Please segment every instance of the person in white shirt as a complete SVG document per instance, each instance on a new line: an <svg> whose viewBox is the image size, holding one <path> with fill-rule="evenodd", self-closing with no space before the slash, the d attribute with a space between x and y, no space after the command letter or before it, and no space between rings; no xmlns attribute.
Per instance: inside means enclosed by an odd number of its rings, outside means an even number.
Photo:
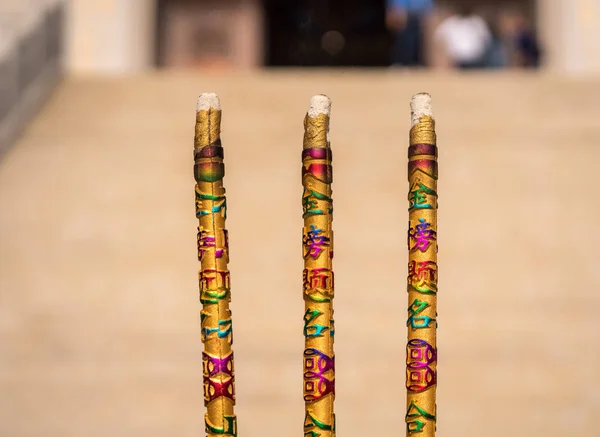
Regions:
<svg viewBox="0 0 600 437"><path fill-rule="evenodd" d="M489 28L485 20L474 12L474 7L466 6L461 8L453 15L443 21L436 30L434 36L435 40L443 49L451 64L456 67L462 69L481 68L485 67L487 54L492 41L492 36Z"/></svg>

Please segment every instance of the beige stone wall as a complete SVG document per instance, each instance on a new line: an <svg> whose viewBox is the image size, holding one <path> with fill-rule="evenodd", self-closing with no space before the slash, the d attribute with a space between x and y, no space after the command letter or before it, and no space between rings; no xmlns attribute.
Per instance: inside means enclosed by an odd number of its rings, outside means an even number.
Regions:
<svg viewBox="0 0 600 437"><path fill-rule="evenodd" d="M100 72L115 73L145 70L152 65L154 56L154 17L156 6L154 0L69 0L69 6L67 36L67 68L73 72Z"/></svg>
<svg viewBox="0 0 600 437"><path fill-rule="evenodd" d="M600 0L538 0L538 22L545 45L547 66L551 70L569 74L582 75L591 75L600 74Z"/></svg>
<svg viewBox="0 0 600 437"><path fill-rule="evenodd" d="M141 71L153 67L156 40L155 28L156 0L69 0L69 23L67 37L67 66L71 72L104 72L113 73ZM195 65L194 61L185 54L192 38L186 32L200 25L209 28L214 25L223 30L225 34L223 38L230 49L224 63L237 68L250 68L260 65L262 61L262 20L260 0L193 1L191 11L175 7L169 9L170 16L174 19L173 31L167 38L167 43L170 54L167 60L168 64L177 67L187 67Z"/></svg>
<svg viewBox="0 0 600 437"><path fill-rule="evenodd" d="M164 62L167 67L173 68L218 67L245 69L261 66L263 59L263 19L259 0L207 0L199 2L188 2L174 1L167 5L165 34L164 39L165 55Z"/></svg>

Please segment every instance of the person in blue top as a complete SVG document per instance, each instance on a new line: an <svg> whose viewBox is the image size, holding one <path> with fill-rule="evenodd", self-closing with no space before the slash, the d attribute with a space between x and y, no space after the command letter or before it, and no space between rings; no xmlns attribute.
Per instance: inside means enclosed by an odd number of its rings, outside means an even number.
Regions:
<svg viewBox="0 0 600 437"><path fill-rule="evenodd" d="M386 21L388 28L394 35L394 41L392 53L392 65L417 66L424 65L423 54L424 47L423 40L423 35L424 21L434 8L434 0L387 0Z"/></svg>

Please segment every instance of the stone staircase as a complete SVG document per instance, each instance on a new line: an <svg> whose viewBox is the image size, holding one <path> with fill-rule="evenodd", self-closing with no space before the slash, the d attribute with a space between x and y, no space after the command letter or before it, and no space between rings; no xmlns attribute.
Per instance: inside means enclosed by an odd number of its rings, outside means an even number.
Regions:
<svg viewBox="0 0 600 437"><path fill-rule="evenodd" d="M334 161L336 424L339 437L405 436L407 217L407 152L410 96L423 90L432 93L439 149L439 312L438 437L598 437L600 426L600 334L599 199L600 79L572 80L533 72L457 73L305 69L244 74L151 73L125 77L67 77L0 164L0 437L204 437L202 367L192 153L196 98L201 91L218 91L223 107L223 144L225 155L237 405L239 437L303 436L302 360L303 340L301 176L302 122L311 95L322 91L333 99L331 137Z"/></svg>

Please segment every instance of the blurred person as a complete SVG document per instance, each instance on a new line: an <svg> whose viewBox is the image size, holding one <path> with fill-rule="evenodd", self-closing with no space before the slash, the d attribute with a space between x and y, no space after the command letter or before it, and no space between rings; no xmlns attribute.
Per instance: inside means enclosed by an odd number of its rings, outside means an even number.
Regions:
<svg viewBox="0 0 600 437"><path fill-rule="evenodd" d="M486 66L489 68L506 68L509 64L509 60L503 36L498 23L498 17L494 17L494 19L488 21L488 26L490 30L491 41L490 42L486 58Z"/></svg>
<svg viewBox="0 0 600 437"><path fill-rule="evenodd" d="M434 8L434 0L387 0L388 4L386 12L386 23L388 28L394 35L394 41L392 55L392 64L404 66L421 66L425 64L423 57L424 47L424 33L425 21L430 15Z"/></svg>
<svg viewBox="0 0 600 437"><path fill-rule="evenodd" d="M464 69L482 68L486 66L488 53L492 43L492 34L485 20L480 16L475 13L474 7L470 6L462 6L457 9L455 14L447 18L439 25L434 34L434 38L446 53L446 55L452 65L457 68Z"/></svg>
<svg viewBox="0 0 600 437"><path fill-rule="evenodd" d="M507 9L500 14L499 21L499 26L504 37L506 47L509 53L510 64L511 66L527 68L535 68L539 67L541 55L541 49L535 33L532 28L528 26L527 21L522 12L517 9Z"/></svg>

